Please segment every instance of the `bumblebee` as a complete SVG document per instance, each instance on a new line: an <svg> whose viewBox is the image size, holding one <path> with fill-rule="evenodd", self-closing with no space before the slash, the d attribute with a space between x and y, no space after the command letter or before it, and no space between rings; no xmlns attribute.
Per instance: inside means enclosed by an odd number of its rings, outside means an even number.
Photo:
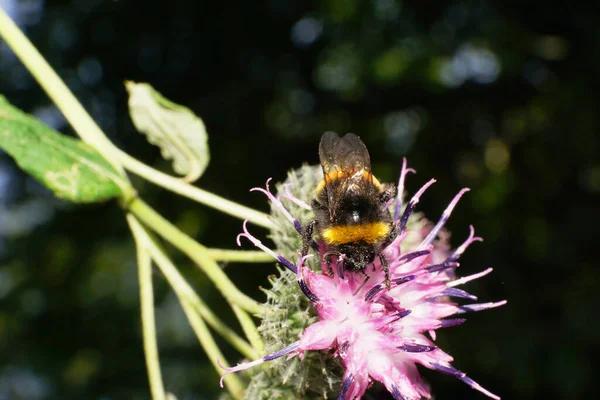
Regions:
<svg viewBox="0 0 600 400"><path fill-rule="evenodd" d="M335 132L325 132L320 140L319 155L324 177L316 187L316 197L311 203L315 218L308 223L303 231L302 256L306 255L316 233L328 245L328 251L324 256L327 267L326 273L332 276L331 257L336 256L338 261L343 259L343 266L346 271L359 272L366 276L364 283L371 277L364 271L378 256L385 275L386 288L390 289L389 264L381 251L399 235L397 225L393 220L388 209L389 201L396 196L397 190L394 184L381 184L371 172L370 157L367 148L357 135L349 133L340 138Z"/></svg>

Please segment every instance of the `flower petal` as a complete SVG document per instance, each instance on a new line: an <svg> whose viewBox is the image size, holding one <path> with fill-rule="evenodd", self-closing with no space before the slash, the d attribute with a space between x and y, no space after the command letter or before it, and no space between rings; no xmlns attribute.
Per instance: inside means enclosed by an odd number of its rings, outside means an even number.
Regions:
<svg viewBox="0 0 600 400"><path fill-rule="evenodd" d="M304 331L300 340L300 344L299 348L302 350L322 350L331 348L336 338L340 324L336 322L323 320L325 321L319 321L307 327Z"/></svg>

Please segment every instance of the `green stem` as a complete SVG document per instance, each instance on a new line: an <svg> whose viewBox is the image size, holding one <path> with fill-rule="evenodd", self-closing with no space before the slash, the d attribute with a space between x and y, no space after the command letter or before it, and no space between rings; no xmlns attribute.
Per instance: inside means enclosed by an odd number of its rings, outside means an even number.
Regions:
<svg viewBox="0 0 600 400"><path fill-rule="evenodd" d="M210 207L240 219L247 219L252 223L272 230L277 228L269 215L241 205L189 184L180 179L171 176L146 165L121 150L117 149L117 154L119 161L126 169L143 178L173 192L189 198Z"/></svg>
<svg viewBox="0 0 600 400"><path fill-rule="evenodd" d="M255 359L259 357L259 353L246 341L239 336L215 315L210 308L191 287L179 272L175 266L159 247L160 252L158 260L162 263L158 266L171 284L175 291L179 293L180 297L185 299L200 316L218 333L242 354L251 359ZM140 224L133 215L128 214L127 218L130 225L135 225L137 230L144 229L144 235L150 237L150 235ZM157 246L155 241L146 240L145 244L150 248L145 251L157 251L151 248ZM142 235L138 231L137 235Z"/></svg>
<svg viewBox="0 0 600 400"><path fill-rule="evenodd" d="M217 373L223 373L223 369L219 365L219 360L225 368L229 365L212 336L200 314L195 309L193 302L197 295L185 280L181 276L175 267L156 241L137 220L134 216L129 215L128 220L142 243L165 276L174 290L191 325L201 345L208 356ZM243 386L239 378L235 375L234 379L228 379L225 382L227 388L234 398L241 399L244 391Z"/></svg>
<svg viewBox="0 0 600 400"><path fill-rule="evenodd" d="M4 11L0 7L0 35L7 43L57 106L71 125L82 139L97 149L121 174L126 179L124 171L115 152L116 148L108 139L99 127L52 68L28 39Z"/></svg>
<svg viewBox="0 0 600 400"><path fill-rule="evenodd" d="M274 261L272 256L262 251L255 251L222 249L208 248L208 253L213 260L219 262L230 262L253 263L261 263L272 262Z"/></svg>
<svg viewBox="0 0 600 400"><path fill-rule="evenodd" d="M258 302L241 292L231 281L218 265L210 256L207 249L198 243L181 231L150 207L141 199L137 198L130 203L129 210L132 213L142 222L151 228L162 237L193 260L206 274L214 283L217 288L231 304L236 304L247 311L254 314L260 315L264 313L264 308Z"/></svg>
<svg viewBox="0 0 600 400"><path fill-rule="evenodd" d="M221 367L229 368L229 364L220 351L208 328L202 319L190 306L186 304L185 299L180 299L182 305L185 313L210 361L218 374L223 374L225 370ZM234 399L243 399L244 387L240 379L236 376L231 373L224 381L225 386L228 390ZM233 375L235 379L230 379Z"/></svg>
<svg viewBox="0 0 600 400"><path fill-rule="evenodd" d="M140 294L141 313L143 337L143 342L150 388L153 400L164 400L165 396L164 387L161 374L155 324L154 304L152 278L152 260L147 250L143 244L143 240L140 236L140 230L143 229L133 216L128 215L127 219L135 240L137 253Z"/></svg>
<svg viewBox="0 0 600 400"><path fill-rule="evenodd" d="M249 314L236 305L232 305L233 310L238 320L239 321L246 336L252 345L253 348L256 349L257 355L263 353L264 349L264 344L254 322ZM255 357L248 357L251 359L257 359L261 356Z"/></svg>
<svg viewBox="0 0 600 400"><path fill-rule="evenodd" d="M250 359L256 359L260 357L259 349L254 347L254 343L251 344L244 340L217 317L203 300L195 293L187 299L195 311L219 334L241 353L241 354ZM234 305L231 307L239 307Z"/></svg>

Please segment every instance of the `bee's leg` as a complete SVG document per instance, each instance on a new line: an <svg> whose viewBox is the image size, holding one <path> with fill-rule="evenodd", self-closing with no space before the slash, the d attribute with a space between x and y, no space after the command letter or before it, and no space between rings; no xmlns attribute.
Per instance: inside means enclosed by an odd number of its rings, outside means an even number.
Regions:
<svg viewBox="0 0 600 400"><path fill-rule="evenodd" d="M324 254L323 258L325 259L326 265L326 271L327 276L332 277L333 277L334 274L333 269L331 266L331 262L330 257L334 255L335 256L336 256L338 262L340 259L342 254L340 252L336 251L329 251Z"/></svg>
<svg viewBox="0 0 600 400"><path fill-rule="evenodd" d="M307 224L307 226L303 228L302 233L303 244L303 248L307 246L307 245L311 247L315 252L319 252L319 246L317 242L312 237L314 233L314 228L318 223L318 219L315 218ZM311 207L314 213L318 211L327 211L328 207L319 202L315 198L311 202ZM304 239L308 235L310 240ZM308 230L311 232L306 232ZM308 248L305 249L308 251Z"/></svg>
<svg viewBox="0 0 600 400"><path fill-rule="evenodd" d="M379 199L381 204L385 204L396 197L397 193L397 189L395 185L393 184L383 184L383 189L379 196L381 197Z"/></svg>
<svg viewBox="0 0 600 400"><path fill-rule="evenodd" d="M400 230L398 222L393 222L391 225L391 229L386 237L383 241L380 247L382 249L384 249L394 241L397 237L400 232Z"/></svg>
<svg viewBox="0 0 600 400"><path fill-rule="evenodd" d="M363 270L365 269L360 269L362 270L358 270L366 277L365 279L359 287L354 291L353 296L357 294L367 282L370 278L370 276Z"/></svg>
<svg viewBox="0 0 600 400"><path fill-rule="evenodd" d="M387 290L391 290L391 284L389 272L389 265L387 260L384 254L380 252L379 252L377 254L380 260L382 268L385 274L385 285Z"/></svg>
<svg viewBox="0 0 600 400"><path fill-rule="evenodd" d="M313 240L314 230L318 220L313 219L304 226L302 230L302 242L301 255L302 257L306 256Z"/></svg>

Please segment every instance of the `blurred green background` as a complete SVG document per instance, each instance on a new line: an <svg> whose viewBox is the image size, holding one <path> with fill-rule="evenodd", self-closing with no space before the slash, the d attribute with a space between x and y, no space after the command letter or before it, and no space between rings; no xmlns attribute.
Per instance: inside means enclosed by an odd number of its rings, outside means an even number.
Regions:
<svg viewBox="0 0 600 400"><path fill-rule="evenodd" d="M168 172L169 164L134 129L127 112L123 80L148 81L169 98L192 109L206 121L213 160L198 186L265 212L269 207L261 194L247 192L270 177L281 182L289 169L317 161L317 143L324 130L359 133L370 149L374 170L382 181L396 181L403 155L419 173L408 177L408 188L411 193L432 176L439 180L420 201L419 209L435 220L454 194L465 185L471 188L448 222L455 246L467 236L469 223L487 240L466 252L459 273L465 275L493 266L494 274L467 287L483 301L509 299L505 307L472 315L464 326L440 332L438 342L457 359L455 365L504 399L600 399L596 356L600 354L598 236L600 187L599 128L600 15L595 2L376 0L368 3L355 0L238 2L109 0L0 0L0 5L17 22L119 148ZM58 200L17 168L11 158L0 151L0 399L146 399L149 395L141 342L134 246L116 202L78 207ZM208 362L165 280L156 272L158 333L166 387L181 399L213 399L219 395L218 376ZM233 248L242 222L134 179L143 197L181 228L207 246ZM5 44L0 41L0 90L12 103L65 133L72 134L64 119ZM227 271L249 295L264 299L258 288L275 269L272 265L227 265ZM208 281L188 260L173 252L178 265L205 299L234 325L229 309ZM451 378L424 371L437 399L484 399L482 395ZM231 360L237 354L223 345Z"/></svg>

